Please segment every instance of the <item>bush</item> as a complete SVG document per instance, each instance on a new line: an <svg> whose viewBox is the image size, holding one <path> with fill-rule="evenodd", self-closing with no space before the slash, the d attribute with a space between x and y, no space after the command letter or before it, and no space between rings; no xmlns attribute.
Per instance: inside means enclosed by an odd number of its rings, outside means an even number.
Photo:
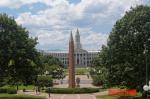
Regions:
<svg viewBox="0 0 150 99"><path fill-rule="evenodd" d="M27 89L23 88L23 92L26 92L26 90Z"/></svg>
<svg viewBox="0 0 150 99"><path fill-rule="evenodd" d="M12 94L16 94L17 92L17 90L15 89L9 89L11 88L8 89L4 88L0 88L0 93L5 93Z"/></svg>
<svg viewBox="0 0 150 99"><path fill-rule="evenodd" d="M0 93L7 93L7 89L3 88L0 88Z"/></svg>
<svg viewBox="0 0 150 99"><path fill-rule="evenodd" d="M8 89L7 92L9 94L17 94L17 90L15 89Z"/></svg>
<svg viewBox="0 0 150 99"><path fill-rule="evenodd" d="M46 98L38 96L34 96L20 95L9 95L5 94L7 95L3 96L0 95L0 99L44 99Z"/></svg>
<svg viewBox="0 0 150 99"><path fill-rule="evenodd" d="M86 93L94 93L99 91L99 89L97 88L51 88L51 90L46 89L47 94L48 93L53 93L66 94L76 94L79 93L77 94ZM49 92L49 91L50 91L51 92Z"/></svg>
<svg viewBox="0 0 150 99"><path fill-rule="evenodd" d="M94 79L93 80L93 85L98 86L103 85L103 83L100 77L96 75L91 77Z"/></svg>

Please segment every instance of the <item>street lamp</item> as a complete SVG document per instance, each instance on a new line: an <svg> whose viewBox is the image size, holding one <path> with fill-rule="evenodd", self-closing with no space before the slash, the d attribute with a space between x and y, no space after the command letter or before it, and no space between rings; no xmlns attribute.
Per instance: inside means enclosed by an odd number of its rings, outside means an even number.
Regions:
<svg viewBox="0 0 150 99"><path fill-rule="evenodd" d="M148 57L148 51L147 44L149 40L150 42L150 39L148 39L148 40L144 45L145 49L144 50L145 57L146 67L146 85L143 86L143 90L147 92L147 99L148 99L148 93L150 90L150 80L148 84L148 61L147 63Z"/></svg>
<svg viewBox="0 0 150 99"><path fill-rule="evenodd" d="M148 99L148 91L149 93L150 87L150 80L148 86L147 84L143 86L143 89L146 93L147 91L146 96L147 94L147 99Z"/></svg>

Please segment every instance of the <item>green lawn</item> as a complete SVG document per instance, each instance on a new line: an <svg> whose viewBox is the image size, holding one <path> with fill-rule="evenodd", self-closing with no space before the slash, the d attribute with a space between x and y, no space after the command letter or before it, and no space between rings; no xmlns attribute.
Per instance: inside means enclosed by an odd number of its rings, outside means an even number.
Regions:
<svg viewBox="0 0 150 99"><path fill-rule="evenodd" d="M0 99L46 99L44 97L36 96L23 95L9 94L0 94Z"/></svg>
<svg viewBox="0 0 150 99"><path fill-rule="evenodd" d="M26 86L20 85L19 84L19 88L18 86L19 90L25 89L28 90L33 90L35 86L31 85ZM6 85L0 88L12 88L16 89L16 86L8 85Z"/></svg>
<svg viewBox="0 0 150 99"><path fill-rule="evenodd" d="M87 68L75 68L75 74L78 75L86 75L88 72ZM65 69L65 73L68 74L68 69Z"/></svg>
<svg viewBox="0 0 150 99"><path fill-rule="evenodd" d="M119 99L119 96L97 96L97 99ZM131 97L121 98L124 99L145 99L140 96L134 96L136 97Z"/></svg>

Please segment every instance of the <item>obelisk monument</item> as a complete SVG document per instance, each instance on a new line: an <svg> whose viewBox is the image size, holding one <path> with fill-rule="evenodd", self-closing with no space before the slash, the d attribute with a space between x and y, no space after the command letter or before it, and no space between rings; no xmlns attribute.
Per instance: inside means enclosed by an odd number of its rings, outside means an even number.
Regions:
<svg viewBox="0 0 150 99"><path fill-rule="evenodd" d="M75 68L74 55L74 42L72 34L72 31L71 31L69 43L69 55L68 53L69 57L69 65L68 67L69 71L69 88L75 88Z"/></svg>

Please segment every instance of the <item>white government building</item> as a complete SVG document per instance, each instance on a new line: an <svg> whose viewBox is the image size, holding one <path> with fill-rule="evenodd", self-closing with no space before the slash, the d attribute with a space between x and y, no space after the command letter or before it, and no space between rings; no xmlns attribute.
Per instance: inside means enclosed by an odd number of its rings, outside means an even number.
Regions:
<svg viewBox="0 0 150 99"><path fill-rule="evenodd" d="M87 51L83 49L81 44L80 41L80 36L78 28L75 35L74 49L75 47L75 67L84 67L91 66L91 63L94 58L97 57L98 53L98 51ZM68 66L68 51L49 51L44 54L49 55L50 55L59 59L64 65L64 66Z"/></svg>

